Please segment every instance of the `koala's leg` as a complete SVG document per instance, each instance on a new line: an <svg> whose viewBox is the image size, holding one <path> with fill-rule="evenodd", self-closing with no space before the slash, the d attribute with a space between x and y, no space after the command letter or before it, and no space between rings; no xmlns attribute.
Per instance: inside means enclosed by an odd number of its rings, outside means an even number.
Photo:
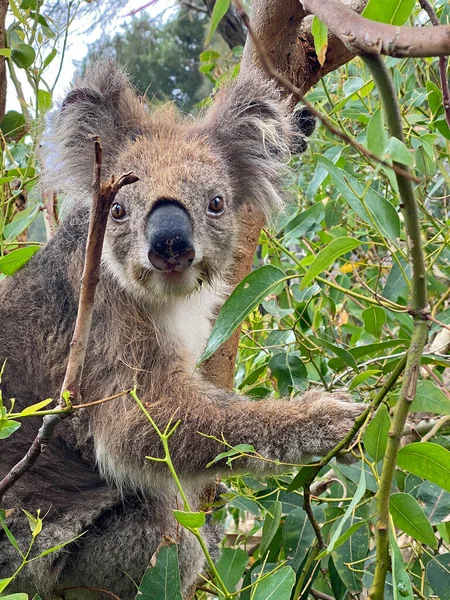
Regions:
<svg viewBox="0 0 450 600"><path fill-rule="evenodd" d="M192 476L198 473L224 471L224 465L214 463L209 471L205 471L206 467L225 447L218 441L223 439L232 446L243 443L249 443L266 458L292 463L301 463L307 456L327 454L351 428L355 419L366 406L348 401L347 395L314 392L293 400L276 400L256 402L213 387L202 381L185 378L178 373L167 374L166 386L154 397L147 397L144 389L140 398L147 403L149 412L160 428L164 428L171 418L182 422L170 441L170 450L175 467L181 475ZM120 409L114 401L94 410L91 417L91 424L99 460L106 474L122 473L125 477L131 472L140 477L144 485L146 477L151 478L152 472L166 466L144 461L143 456L162 457L162 446L152 427L137 406L127 406L127 419L117 419ZM270 463L252 458L234 463L234 467L249 471L276 470Z"/></svg>
<svg viewBox="0 0 450 600"><path fill-rule="evenodd" d="M85 599L68 588L79 587L78 594L87 592L79 586L108 590L112 592L122 600L134 600L139 584L154 553L165 536L171 537L178 545L179 566L182 592L184 594L191 588L204 567L205 557L195 537L176 522L170 509L178 507L176 494L168 493L156 498L124 498L123 504L117 506L93 525L71 550L72 556L58 583L58 587L64 594L66 600ZM203 535L214 554L214 547L219 543L222 531L212 524L207 524L202 530ZM103 600L104 594L91 594L92 600Z"/></svg>

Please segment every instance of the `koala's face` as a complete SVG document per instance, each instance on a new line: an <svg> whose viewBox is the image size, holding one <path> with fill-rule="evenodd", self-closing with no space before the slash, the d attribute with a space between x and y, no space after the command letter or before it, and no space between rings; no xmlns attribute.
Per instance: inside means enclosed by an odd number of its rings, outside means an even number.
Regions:
<svg viewBox="0 0 450 600"><path fill-rule="evenodd" d="M139 182L121 189L111 208L105 241L104 257L109 271L114 275L122 286L143 298L162 303L169 298L189 295L203 285L211 284L223 275L231 258L235 243L236 215L238 211L229 174L220 156L215 154L206 137L193 135L190 128L174 123L172 127L164 126L159 130L155 122L151 136L142 136L128 143L117 159L112 170L118 174L131 170L139 177Z"/></svg>
<svg viewBox="0 0 450 600"><path fill-rule="evenodd" d="M108 269L124 289L149 301L164 302L169 298L189 295L202 285L213 284L215 279L224 277L235 247L238 213L245 206L252 205L266 214L282 204L280 193L280 173L287 164L293 132L287 108L275 86L256 71L236 81L218 93L212 106L196 120L178 117L170 108L152 114L131 86L125 74L110 61L100 61L90 66L84 78L66 97L58 109L50 114L41 153L45 163L41 181L47 190L66 191L70 198L91 197L93 157L93 135L99 135L103 150L103 177L133 171L139 178L139 182L121 189L112 208L105 239L104 260Z"/></svg>

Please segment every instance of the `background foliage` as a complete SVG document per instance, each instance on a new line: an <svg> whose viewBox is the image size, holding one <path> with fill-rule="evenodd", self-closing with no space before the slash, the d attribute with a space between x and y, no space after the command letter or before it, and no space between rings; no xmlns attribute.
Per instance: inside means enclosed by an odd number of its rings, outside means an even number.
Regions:
<svg viewBox="0 0 450 600"><path fill-rule="evenodd" d="M348 390L356 400L373 400L402 359L409 345L413 324L408 308L411 282L397 187L391 168L379 165L318 126L306 154L294 158L286 187L291 203L262 234L254 271L225 305L206 350L212 353L230 330L244 320L234 387L258 401L270 395L294 395L319 384L329 390ZM409 165L418 179L416 193L420 208L423 246L426 255L428 291L432 317L429 343L423 357L419 385L403 440L390 499L391 528L390 545L392 563L384 598L450 598L450 404L449 381L450 268L449 171L450 129L445 121L436 60L386 59L399 97L407 145L388 137L372 77L359 59L325 77L307 97L334 124L380 157ZM399 380L388 392L372 421L361 428L351 449L353 464L331 463L323 468L311 488L312 515L305 512L303 486L307 471L286 466L287 474L262 481L233 474L233 465L243 453L257 455L251 446L224 447L230 468L226 507L216 507L212 517L226 522L225 548L210 577L201 584L196 597L239 598L243 600L328 598L354 598L370 587L374 565L374 502L386 449L391 411L398 397ZM47 204L37 191L36 145L41 118L50 105L52 88L45 82L45 71L51 60L60 60L54 45L59 33L36 3L24 1L20 7L11 2L15 22L9 28L7 56L12 81L17 68L24 70L36 93L32 107L21 98L21 111L8 111L0 125L2 136L0 218L0 278L12 275L40 246L27 238L27 229ZM153 78L161 99L177 99L190 106L206 93L206 79L193 74L199 65L214 83L223 76L228 56L225 49L203 50L204 16L183 12L174 21L150 23L144 15L127 27L123 37L105 41L105 45L135 68L142 92ZM169 597L180 599L176 546L162 546L155 565L143 578L140 598L154 598L155 581L165 581ZM372 19L424 23L427 19L414 2L379 1ZM1 401L0 437L6 440L19 427L22 416L14 415L8 398ZM201 537L202 514L180 513L179 521ZM439 0L433 3L442 24L450 21L449 3ZM34 516L31 541L46 524ZM184 77L182 66L187 64L189 77ZM176 35L184 42L174 46Z"/></svg>

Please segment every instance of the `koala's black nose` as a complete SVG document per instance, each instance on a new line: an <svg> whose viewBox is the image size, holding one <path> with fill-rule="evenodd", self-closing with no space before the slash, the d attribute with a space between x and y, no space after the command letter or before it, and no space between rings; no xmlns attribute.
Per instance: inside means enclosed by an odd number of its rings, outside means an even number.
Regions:
<svg viewBox="0 0 450 600"><path fill-rule="evenodd" d="M148 221L147 230L149 245L148 257L151 264L159 271L184 271L192 264L195 254L191 221L185 209L177 203L162 200L151 212Z"/></svg>

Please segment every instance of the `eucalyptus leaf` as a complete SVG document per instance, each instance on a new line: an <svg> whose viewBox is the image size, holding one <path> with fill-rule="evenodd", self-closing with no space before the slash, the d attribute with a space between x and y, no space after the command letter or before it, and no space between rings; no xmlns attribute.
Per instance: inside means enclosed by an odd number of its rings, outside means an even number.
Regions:
<svg viewBox="0 0 450 600"><path fill-rule="evenodd" d="M265 265L251 273L239 284L224 304L220 311L204 351L198 362L201 362L210 357L231 335L248 315L281 283L285 280L286 276L282 270L272 265Z"/></svg>

